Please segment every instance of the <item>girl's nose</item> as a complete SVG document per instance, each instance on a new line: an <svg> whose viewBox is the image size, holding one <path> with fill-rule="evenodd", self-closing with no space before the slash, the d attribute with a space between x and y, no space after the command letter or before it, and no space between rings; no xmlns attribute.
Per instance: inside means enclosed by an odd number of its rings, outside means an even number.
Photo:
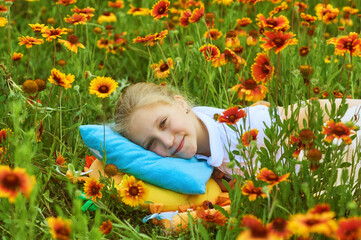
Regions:
<svg viewBox="0 0 361 240"><path fill-rule="evenodd" d="M164 146L169 149L170 148L172 148L174 144L174 136L169 132L165 131L161 134L160 138Z"/></svg>

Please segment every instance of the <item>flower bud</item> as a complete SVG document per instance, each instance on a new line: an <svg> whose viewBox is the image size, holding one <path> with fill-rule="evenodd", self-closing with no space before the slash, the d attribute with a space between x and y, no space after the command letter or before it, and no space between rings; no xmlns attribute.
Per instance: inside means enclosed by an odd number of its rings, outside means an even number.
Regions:
<svg viewBox="0 0 361 240"><path fill-rule="evenodd" d="M227 167L231 169L233 169L235 166L235 162L233 161L231 161L227 163Z"/></svg>

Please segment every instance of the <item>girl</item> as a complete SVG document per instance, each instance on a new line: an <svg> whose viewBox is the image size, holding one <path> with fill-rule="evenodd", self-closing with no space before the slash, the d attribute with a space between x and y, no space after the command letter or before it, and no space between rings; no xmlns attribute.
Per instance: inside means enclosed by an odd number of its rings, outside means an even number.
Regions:
<svg viewBox="0 0 361 240"><path fill-rule="evenodd" d="M223 123L219 123L213 119L216 114L221 114L224 110L211 107L194 107L183 97L167 87L158 85L151 83L137 83L127 88L118 101L115 110L115 130L135 143L164 157L169 156L183 158L190 158L195 155L199 159L205 159L209 165L221 170L221 172L230 174L232 171L227 165L229 158L228 151L237 150L236 145L239 143L236 132ZM264 130L271 125L274 120L270 116L268 107L264 105L256 105L258 106L247 107L243 109L246 114L246 121L237 121L237 128L246 130L253 129L258 129L257 144L258 147L263 146L265 137ZM346 99L349 108L350 120L357 110L356 105L361 105L361 100L352 100ZM290 105L287 116L284 108L278 106L278 115L283 120L290 118L292 113L292 106ZM307 106L300 109L299 118L299 123L302 123L307 113ZM331 103L327 100L319 100L322 109L331 109ZM238 155L236 160L242 164L245 161ZM341 99L336 99L336 108L341 104ZM329 120L324 115L324 121Z"/></svg>

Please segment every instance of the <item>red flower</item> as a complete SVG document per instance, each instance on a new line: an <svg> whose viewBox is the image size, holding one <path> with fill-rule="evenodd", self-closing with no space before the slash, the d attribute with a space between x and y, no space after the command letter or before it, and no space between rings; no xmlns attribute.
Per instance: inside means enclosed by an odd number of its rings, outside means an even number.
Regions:
<svg viewBox="0 0 361 240"><path fill-rule="evenodd" d="M270 80L274 72L274 68L271 64L268 55L265 53L258 53L256 59L255 57L255 62L252 66L251 68L252 70L252 75L253 79L257 82L261 82L265 84L268 80Z"/></svg>
<svg viewBox="0 0 361 240"><path fill-rule="evenodd" d="M335 40L334 38L330 39L327 43L330 44L334 44L335 46L335 54L343 56L345 53L349 53L351 55L359 55L359 51L361 50L361 40L357 37L359 37L359 34L355 32L351 32L350 34L349 32L349 36L342 36L339 38Z"/></svg>
<svg viewBox="0 0 361 240"><path fill-rule="evenodd" d="M112 230L112 224L110 220L109 220L102 222L102 223L100 227L100 230L104 235L110 233Z"/></svg>
<svg viewBox="0 0 361 240"><path fill-rule="evenodd" d="M321 126L323 127L323 131L320 133L327 135L325 139L324 140L329 143L330 143L335 139L333 138L340 139L341 139L348 145L352 143L352 139L350 137L351 134L354 134L354 132L350 131L354 129L354 127L349 127L344 124L341 122L336 123L332 120L329 120L326 124L326 126Z"/></svg>
<svg viewBox="0 0 361 240"><path fill-rule="evenodd" d="M256 21L258 21L257 24L260 28L266 28L271 29L275 31L282 31L282 32L286 31L290 28L289 21L286 17L282 16L282 15L278 17L274 17L272 16L266 19L264 15L260 13L260 14L257 15L257 17Z"/></svg>
<svg viewBox="0 0 361 240"><path fill-rule="evenodd" d="M92 156L90 156L86 155L85 162L85 167L90 168L90 167L92 164L96 159L96 157Z"/></svg>
<svg viewBox="0 0 361 240"><path fill-rule="evenodd" d="M292 236L292 232L288 229L288 221L284 219L279 217L280 218L275 218L272 222L267 225L267 230L270 234L270 235L274 237L273 239L288 239Z"/></svg>
<svg viewBox="0 0 361 240"><path fill-rule="evenodd" d="M310 15L309 14L301 13L300 16L302 19L309 23L312 23L316 21L317 19L317 17Z"/></svg>
<svg viewBox="0 0 361 240"><path fill-rule="evenodd" d="M180 18L180 23L183 27L187 27L188 26L190 22L189 21L190 16L191 18L192 13L190 9L186 9L188 10L185 10L182 14Z"/></svg>
<svg viewBox="0 0 361 240"><path fill-rule="evenodd" d="M236 54L235 52L230 49L226 48L224 52L220 55L220 57L214 60L212 64L213 67L219 67L224 65L230 62L234 63L236 66L240 64L242 64L245 66L247 65L245 59L244 59Z"/></svg>
<svg viewBox="0 0 361 240"><path fill-rule="evenodd" d="M251 129L250 131L246 131L242 136L242 141L244 145L245 146L249 146L251 142L251 141L255 141L257 140L257 136L259 131L258 129Z"/></svg>
<svg viewBox="0 0 361 240"><path fill-rule="evenodd" d="M221 123L234 124L240 119L246 117L246 113L243 109L239 109L238 106L234 106L227 109L219 116L217 120Z"/></svg>
<svg viewBox="0 0 361 240"><path fill-rule="evenodd" d="M75 8L73 9L71 9L71 11L76 13L81 14L81 13L87 15L87 21L91 20L91 18L95 15L93 14L95 11L95 9L90 7L82 8L84 9L79 9L79 8L75 6Z"/></svg>
<svg viewBox="0 0 361 240"><path fill-rule="evenodd" d="M238 98L241 100L256 102L261 100L265 98L268 91L267 87L266 87L262 85L258 85L256 81L251 78L244 80L243 82L240 78L241 83L236 85L232 87L231 91L237 91L238 93Z"/></svg>
<svg viewBox="0 0 361 240"><path fill-rule="evenodd" d="M287 178L289 177L290 173L284 174L286 175L279 176L272 171L266 168L262 168L257 176L257 179L268 183L272 186L279 184L281 182L285 181L289 181Z"/></svg>
<svg viewBox="0 0 361 240"><path fill-rule="evenodd" d="M242 19L237 19L237 24L242 27L244 27L250 24L251 22L252 24L252 20L249 18L240 18Z"/></svg>
<svg viewBox="0 0 361 240"><path fill-rule="evenodd" d="M260 40L266 42L261 45L263 49L267 51L274 48L275 54L277 54L289 45L292 45L297 44L297 39L293 38L296 35L291 32L286 33L280 32L266 32L264 33L265 37L260 38Z"/></svg>
<svg viewBox="0 0 361 240"><path fill-rule="evenodd" d="M252 215L244 215L242 219L243 226L244 225L247 229L243 231L238 235L237 240L264 240L273 239L269 232L260 219Z"/></svg>
<svg viewBox="0 0 361 240"><path fill-rule="evenodd" d="M219 48L214 45L210 44L206 44L199 48L199 50L204 56L207 62L208 61L212 61L220 57L220 52Z"/></svg>
<svg viewBox="0 0 361 240"><path fill-rule="evenodd" d="M167 0L161 0L154 4L154 5L151 11L151 14L155 20L157 20L163 17L168 17L168 14L167 14L169 6L170 6L170 2Z"/></svg>
<svg viewBox="0 0 361 240"><path fill-rule="evenodd" d="M338 228L336 231L336 235L338 240L354 240L361 239L361 218L359 217L352 217L348 219L344 218L341 218L338 223Z"/></svg>
<svg viewBox="0 0 361 240"><path fill-rule="evenodd" d="M213 209L207 209L207 211L206 211L202 208L197 208L196 213L197 217L201 219L207 223L214 223L221 226L224 226L226 222L226 218L222 213L217 210Z"/></svg>
<svg viewBox="0 0 361 240"><path fill-rule="evenodd" d="M199 9L197 8L193 10L192 14L189 19L189 22L192 23L198 22L204 15L205 10L203 6L202 8Z"/></svg>
<svg viewBox="0 0 361 240"><path fill-rule="evenodd" d="M244 186L241 188L242 194L248 196L249 201L253 201L257 199L257 197L267 198L267 194L262 191L262 187L255 187L253 182L249 180L247 180Z"/></svg>
<svg viewBox="0 0 361 240"><path fill-rule="evenodd" d="M204 35L204 37L209 38L213 40L217 40L218 39L222 36L222 32L221 32L217 29L210 29L210 30L205 32Z"/></svg>

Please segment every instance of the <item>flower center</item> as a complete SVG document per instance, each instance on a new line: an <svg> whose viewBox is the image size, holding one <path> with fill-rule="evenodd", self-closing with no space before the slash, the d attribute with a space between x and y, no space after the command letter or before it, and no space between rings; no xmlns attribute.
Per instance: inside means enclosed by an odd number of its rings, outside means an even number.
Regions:
<svg viewBox="0 0 361 240"><path fill-rule="evenodd" d="M163 72L167 71L169 68L168 64L164 63L160 66L160 71Z"/></svg>
<svg viewBox="0 0 361 240"><path fill-rule="evenodd" d="M109 89L108 86L101 85L103 86L99 87L98 91L102 93L108 93Z"/></svg>
<svg viewBox="0 0 361 240"><path fill-rule="evenodd" d="M352 42L348 41L346 43L345 41L344 47L349 50L352 51L353 50L353 46Z"/></svg>
<svg viewBox="0 0 361 240"><path fill-rule="evenodd" d="M276 174L272 173L267 176L268 180L269 180L273 181L278 179L278 176Z"/></svg>
<svg viewBox="0 0 361 240"><path fill-rule="evenodd" d="M58 237L68 237L70 235L69 228L68 230L65 226L61 226L59 227L55 230L57 238Z"/></svg>
<svg viewBox="0 0 361 240"><path fill-rule="evenodd" d="M93 187L92 185L90 190L91 196L95 196L98 195L101 189L101 188L98 184L94 184Z"/></svg>
<svg viewBox="0 0 361 240"><path fill-rule="evenodd" d="M76 44L79 43L78 37L74 36L76 35L72 35L68 37L68 41L72 44Z"/></svg>
<svg viewBox="0 0 361 240"><path fill-rule="evenodd" d="M344 135L345 133L345 129L344 128L340 126L336 126L333 131L334 134L338 136Z"/></svg>
<svg viewBox="0 0 361 240"><path fill-rule="evenodd" d="M255 188L252 190L252 194L253 193L257 195L261 195L262 192L260 188Z"/></svg>
<svg viewBox="0 0 361 240"><path fill-rule="evenodd" d="M273 25L271 26L274 27L278 25L277 21L273 19L269 19L271 20L267 20L267 24L269 25Z"/></svg>
<svg viewBox="0 0 361 240"><path fill-rule="evenodd" d="M280 38L281 37L277 37L273 39L274 44L278 47L279 47L283 46L285 42L284 39Z"/></svg>
<svg viewBox="0 0 361 240"><path fill-rule="evenodd" d="M138 187L134 186L131 186L129 189L129 194L134 197L137 196L138 196L139 192L139 191Z"/></svg>
<svg viewBox="0 0 361 240"><path fill-rule="evenodd" d="M209 222L213 222L214 220L214 216L212 215L207 215L205 218L206 221Z"/></svg>
<svg viewBox="0 0 361 240"><path fill-rule="evenodd" d="M110 16L110 12L104 12L102 15L106 16Z"/></svg>
<svg viewBox="0 0 361 240"><path fill-rule="evenodd" d="M230 122L234 122L237 118L238 117L234 114L233 114L229 116L228 115L228 119Z"/></svg>
<svg viewBox="0 0 361 240"><path fill-rule="evenodd" d="M226 38L235 38L237 34L236 33L235 31L229 31L228 33L227 31Z"/></svg>
<svg viewBox="0 0 361 240"><path fill-rule="evenodd" d="M285 229L286 225L286 220L282 218L277 218L275 219L274 220L272 225L274 230L275 229L277 231L281 232Z"/></svg>
<svg viewBox="0 0 361 240"><path fill-rule="evenodd" d="M308 226L312 226L319 223L319 221L315 219L308 219L306 222L306 223Z"/></svg>
<svg viewBox="0 0 361 240"><path fill-rule="evenodd" d="M261 67L263 73L268 74L270 73L269 67L268 63L264 63Z"/></svg>
<svg viewBox="0 0 361 240"><path fill-rule="evenodd" d="M250 90L252 90L256 88L257 86L257 84L255 80L251 79L246 79L248 80L245 80L244 84L243 84L245 88L245 89Z"/></svg>
<svg viewBox="0 0 361 240"><path fill-rule="evenodd" d="M166 8L164 7L160 7L158 11L159 14L164 14L166 12Z"/></svg>
<svg viewBox="0 0 361 240"><path fill-rule="evenodd" d="M251 233L254 238L263 238L267 236L267 232L266 228L260 225L256 225L251 228Z"/></svg>
<svg viewBox="0 0 361 240"><path fill-rule="evenodd" d="M50 34L48 35L56 36L60 35L61 31L60 33L60 30L54 29L52 30L50 30Z"/></svg>
<svg viewBox="0 0 361 240"><path fill-rule="evenodd" d="M2 184L6 189L15 190L20 187L21 183L20 180L15 174L11 173L10 173L3 179Z"/></svg>

